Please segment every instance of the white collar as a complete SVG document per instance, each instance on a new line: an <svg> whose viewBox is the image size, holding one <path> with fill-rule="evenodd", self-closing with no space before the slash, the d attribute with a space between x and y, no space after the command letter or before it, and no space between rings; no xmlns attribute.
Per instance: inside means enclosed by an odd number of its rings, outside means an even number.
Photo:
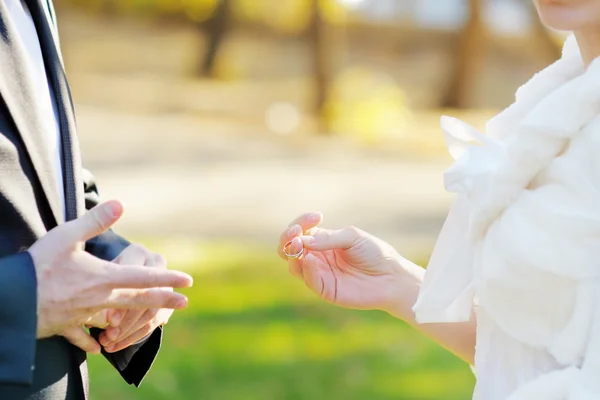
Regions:
<svg viewBox="0 0 600 400"><path fill-rule="evenodd" d="M489 227L503 211L513 203L539 172L551 162L580 130L600 113L600 58L585 69L575 38L571 35L565 43L561 59L538 73L518 90L513 104L488 122L485 136L460 120L442 116L441 123L450 152L456 161L445 175L446 189L459 195L443 227L432 255L418 299L413 308L418 323L470 320L475 293L473 283L475 247L485 236Z"/></svg>
<svg viewBox="0 0 600 400"><path fill-rule="evenodd" d="M471 220L474 239L483 235L496 217L513 202L536 175L556 157L572 137L600 113L600 59L594 60L586 70L575 38L572 34L565 42L561 59L536 74L525 84L518 89L514 103L487 123L485 141L475 133L474 129L459 121L446 117L441 120L451 154L456 155L457 140L463 142L462 154L444 176L448 190L466 194L474 207ZM470 139L480 142L484 146L473 146L464 140L465 132L471 130Z"/></svg>

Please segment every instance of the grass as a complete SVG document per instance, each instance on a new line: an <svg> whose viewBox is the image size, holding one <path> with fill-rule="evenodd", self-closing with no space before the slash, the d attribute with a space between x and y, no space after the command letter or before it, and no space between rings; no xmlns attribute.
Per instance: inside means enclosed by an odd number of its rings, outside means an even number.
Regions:
<svg viewBox="0 0 600 400"><path fill-rule="evenodd" d="M417 400L465 400L470 398L474 379L467 365L399 321L384 313L345 310L320 302L301 283L288 275L284 264L269 250L237 246L189 244L185 251L157 241L148 245L176 261L170 268L184 269L194 275L195 287L186 291L190 301L189 309L176 313L166 328L162 350L154 366L139 389L127 386L101 356L89 356L92 400L181 399L226 400L389 400L394 399Z"/></svg>

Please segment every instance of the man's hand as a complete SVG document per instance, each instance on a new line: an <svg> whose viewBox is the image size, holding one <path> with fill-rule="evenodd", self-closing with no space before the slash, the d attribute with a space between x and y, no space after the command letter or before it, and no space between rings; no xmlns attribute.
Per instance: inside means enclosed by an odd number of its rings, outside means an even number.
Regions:
<svg viewBox="0 0 600 400"><path fill-rule="evenodd" d="M110 327L105 330L99 337L100 342L107 352L118 352L145 338L154 331L157 327L162 326L167 323L173 312L173 309L163 309L153 308L144 310L132 309L128 310L124 309L109 310L106 318L110 323ZM134 244L124 250L113 262L120 265L142 265L155 268L166 269L167 265L166 260L159 254L150 251L142 245Z"/></svg>
<svg viewBox="0 0 600 400"><path fill-rule="evenodd" d="M78 219L68 222L53 229L40 239L28 250L34 263L38 287L38 325L37 338L44 338L56 335L62 335L73 344L88 352L97 353L101 350L99 344L83 330L82 326L93 322L92 317L104 310L113 308L126 309L141 309L156 308L181 309L187 307L187 297L166 288L183 288L192 286L192 278L183 272L154 268L147 268L141 265L123 266L101 260L84 251L84 242L105 232L119 219L123 212L122 205L116 201L110 201L97 206Z"/></svg>

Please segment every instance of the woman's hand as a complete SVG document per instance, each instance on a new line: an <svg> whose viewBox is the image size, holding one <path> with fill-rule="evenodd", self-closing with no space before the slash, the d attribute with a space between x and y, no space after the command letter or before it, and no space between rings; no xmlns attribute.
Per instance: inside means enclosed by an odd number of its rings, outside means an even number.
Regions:
<svg viewBox="0 0 600 400"><path fill-rule="evenodd" d="M278 248L280 257L288 261L290 273L305 282L308 287L326 301L343 307L357 309L381 309L396 314L401 310L399 317L405 319L411 316L410 310L416 298L423 274L423 269L401 257L391 245L357 228L349 227L339 230L330 230L317 227L322 221L321 213L310 213L298 217L281 236ZM291 240L292 244L287 248L288 254L296 254L304 248L304 252L299 259L288 258L283 251L283 246Z"/></svg>
<svg viewBox="0 0 600 400"><path fill-rule="evenodd" d="M326 301L348 308L361 309L379 309L405 321L436 341L469 363L473 363L474 355L476 326L474 318L467 323L416 324L412 308L418 296L425 270L400 256L389 244L367 233L352 227L336 230L323 229L318 227L322 220L322 215L318 213L310 213L297 218L281 236L279 244L279 255L288 262L289 269L292 274L305 282L308 287ZM283 246L291 240L292 244L286 249L289 254L297 254L304 248L302 256L297 259L288 259L283 250Z"/></svg>

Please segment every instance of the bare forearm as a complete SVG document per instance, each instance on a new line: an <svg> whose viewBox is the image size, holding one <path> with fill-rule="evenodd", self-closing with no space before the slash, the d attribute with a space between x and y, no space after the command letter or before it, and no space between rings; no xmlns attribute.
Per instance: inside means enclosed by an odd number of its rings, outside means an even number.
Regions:
<svg viewBox="0 0 600 400"><path fill-rule="evenodd" d="M476 321L474 313L469 322L459 323L438 323L420 324L415 321L415 317L412 307L416 302L425 272L423 268L405 259L393 260L402 264L400 270L404 271L403 275L397 284L398 288L394 292L398 295L386 311L395 317L403 320L453 353L468 363L472 365L474 360L475 347Z"/></svg>

